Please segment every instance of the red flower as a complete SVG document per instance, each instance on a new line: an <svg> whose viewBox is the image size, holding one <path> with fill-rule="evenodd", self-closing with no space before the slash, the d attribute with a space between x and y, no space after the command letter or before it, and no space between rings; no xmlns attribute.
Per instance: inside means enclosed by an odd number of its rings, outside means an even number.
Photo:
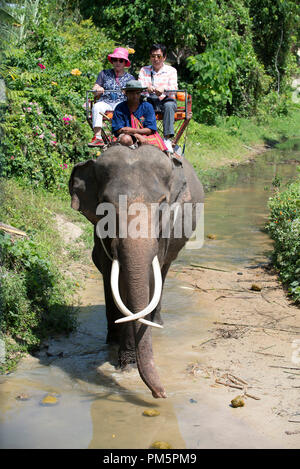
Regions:
<svg viewBox="0 0 300 469"><path fill-rule="evenodd" d="M38 65L42 70L46 68L45 65L44 65L40 63L38 63Z"/></svg>

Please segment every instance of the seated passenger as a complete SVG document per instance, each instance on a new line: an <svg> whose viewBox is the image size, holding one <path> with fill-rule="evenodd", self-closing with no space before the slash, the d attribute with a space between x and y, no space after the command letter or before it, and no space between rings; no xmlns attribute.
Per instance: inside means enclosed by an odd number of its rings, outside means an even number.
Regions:
<svg viewBox="0 0 300 469"><path fill-rule="evenodd" d="M112 130L115 136L119 137L119 143L127 146L131 146L135 143L144 144L153 144L163 151L167 149L157 131L156 120L155 114L152 105L147 102L141 102L141 94L145 89L139 81L131 80L126 85L124 89L127 100L117 105L114 111L112 122Z"/></svg>
<svg viewBox="0 0 300 469"><path fill-rule="evenodd" d="M135 79L131 74L125 72L125 67L129 67L131 63L128 59L128 50L120 47L114 50L113 53L108 55L108 60L113 64L113 69L102 70L99 74L93 89L96 91L95 96L100 98L94 105L92 109L92 123L94 134L92 141L87 145L90 147L100 147L104 145L101 134L103 118L102 114L109 110L113 111L118 104L127 99L121 91L128 81ZM105 89L112 90L116 90L116 92L111 92L105 93Z"/></svg>
<svg viewBox="0 0 300 469"><path fill-rule="evenodd" d="M140 70L138 78L142 85L147 88L148 94L148 101L154 105L155 110L163 112L163 122L164 142L171 153L173 150L170 138L174 137L174 117L177 106L175 93L164 93L164 90L178 90L177 79L177 71L175 68L165 64L166 56L166 46L159 44L153 44L150 50L150 60L152 65L145 66Z"/></svg>

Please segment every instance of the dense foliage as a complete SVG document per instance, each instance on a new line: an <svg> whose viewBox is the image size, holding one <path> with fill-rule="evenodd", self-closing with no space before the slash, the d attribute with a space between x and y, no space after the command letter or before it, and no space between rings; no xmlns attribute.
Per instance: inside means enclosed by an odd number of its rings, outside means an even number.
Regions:
<svg viewBox="0 0 300 469"><path fill-rule="evenodd" d="M57 31L56 25L48 21L47 9L37 24L31 24L30 29L22 40L3 50L3 74L7 87L8 106L3 105L0 123L1 129L0 163L2 175L8 177L13 175L27 179L35 185L42 185L52 190L65 186L69 173L69 165L74 162L87 159L90 155L86 143L91 137L91 131L85 120L85 91L91 88L99 71L103 68L106 57L114 45L89 20L78 23L68 21Z"/></svg>
<svg viewBox="0 0 300 469"><path fill-rule="evenodd" d="M117 0L79 0L80 11L87 17L92 17L95 23L121 42L127 44L136 50L134 67L137 69L149 61L149 46L154 42L165 43L168 49L168 57L178 70L181 86L187 87L193 93L194 107L194 117L201 122L214 123L218 115L252 115L256 112L257 102L272 89L278 90L279 82L284 90L287 82L282 82L284 75L288 80L292 58L290 51L291 44L296 42L297 21L299 17L296 0L265 0L261 1L251 0L169 0L125 0L121 2Z"/></svg>
<svg viewBox="0 0 300 469"><path fill-rule="evenodd" d="M280 277L284 283L288 286L290 293L297 302L300 302L300 179L292 184L283 192L278 192L269 200L270 216L268 227L268 231L275 242L274 247L273 260L274 264L278 269L280 273Z"/></svg>
<svg viewBox="0 0 300 469"><path fill-rule="evenodd" d="M0 152L0 165L4 176L18 175L28 179L36 185L43 185L52 190L59 188L67 181L69 164L90 157L86 144L92 134L85 121L84 107L85 91L91 87L100 69L109 66L106 60L107 53L113 49L114 43L109 37L121 45L134 47L132 72L137 74L140 66L149 62L149 45L154 41L165 43L168 48L168 59L178 70L180 87L185 87L193 94L193 116L199 122L215 124L220 116L247 116L258 115L261 120L267 120L269 115L282 115L287 113L288 91L287 82L294 59L290 52L292 43L296 47L297 2L290 0L263 1L264 8L259 8L256 0L171 0L143 0L131 1L103 0L99 2L92 0L63 1L58 3L53 0L18 0L13 5L3 0L0 5L0 26L8 40L2 42L2 63L0 71L7 87L8 106L4 108L0 120L1 143ZM280 82L282 94L277 93ZM81 20L82 16L92 19Z"/></svg>
<svg viewBox="0 0 300 469"><path fill-rule="evenodd" d="M255 50L259 59L263 64L268 74L274 77L276 85L276 89L280 91L281 79L285 74L289 65L289 53L292 45L296 46L299 35L299 3L292 0L264 0L263 2L259 0L250 0L250 14L252 18L253 42Z"/></svg>
<svg viewBox="0 0 300 469"><path fill-rule="evenodd" d="M46 206L44 197L40 194L35 194L32 189L24 188L12 180L7 182L2 181L0 187L1 194L0 215L0 220L5 223L20 228L27 233L27 237L21 237L0 231L0 329L6 340L9 367L13 357L18 356L21 352L33 350L39 346L42 339L51 334L71 331L75 325L74 312L73 308L67 306L70 300L70 294L74 288L73 281L65 279L61 273L62 251L60 236L57 232L53 214ZM11 349L15 350L12 355Z"/></svg>

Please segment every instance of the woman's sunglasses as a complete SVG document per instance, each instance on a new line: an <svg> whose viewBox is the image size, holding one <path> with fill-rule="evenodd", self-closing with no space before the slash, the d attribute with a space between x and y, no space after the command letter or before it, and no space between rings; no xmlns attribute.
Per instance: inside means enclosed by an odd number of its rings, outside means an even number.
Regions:
<svg viewBox="0 0 300 469"><path fill-rule="evenodd" d="M111 58L112 62L118 62L122 63L125 62L125 59L120 58L122 59L116 58Z"/></svg>

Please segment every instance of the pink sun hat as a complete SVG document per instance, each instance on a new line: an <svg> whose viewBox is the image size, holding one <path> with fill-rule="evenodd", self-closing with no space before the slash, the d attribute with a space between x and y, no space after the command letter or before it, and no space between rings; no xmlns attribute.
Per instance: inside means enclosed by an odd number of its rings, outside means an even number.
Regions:
<svg viewBox="0 0 300 469"><path fill-rule="evenodd" d="M120 47L118 47L112 52L114 53L109 54L107 58L112 64L112 58L118 58L123 59L127 62L125 62L125 67L130 67L131 63L128 58L128 50L124 48Z"/></svg>

